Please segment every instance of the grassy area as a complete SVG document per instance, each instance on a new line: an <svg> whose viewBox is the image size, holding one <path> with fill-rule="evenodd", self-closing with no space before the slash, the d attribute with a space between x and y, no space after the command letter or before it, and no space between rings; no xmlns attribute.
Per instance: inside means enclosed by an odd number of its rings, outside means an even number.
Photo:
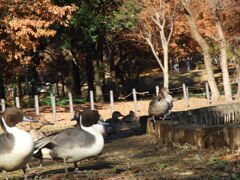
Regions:
<svg viewBox="0 0 240 180"><path fill-rule="evenodd" d="M160 142L152 136L148 135L140 135L136 133L138 131L134 125L130 129L128 125L121 133L119 138L105 137L105 145L101 154L95 157L83 160L78 163L80 170L79 172L73 172L74 165L68 162L68 166L70 173L66 174L64 171L64 166L62 162L48 160L44 160L42 169L37 168L39 164L39 160L33 159L29 164L31 168L28 172L32 180L50 180L54 179L65 180L87 179L96 180L114 180L118 179L127 180L148 180L171 179L210 179L231 179L236 180L240 178L240 169L238 159L221 159L230 153L226 149L204 150L205 149L199 150L188 144L182 145L177 144L165 145ZM21 170L9 173L10 178L19 179L19 177L23 177ZM52 131L59 130L56 126ZM0 180L4 177L0 174Z"/></svg>

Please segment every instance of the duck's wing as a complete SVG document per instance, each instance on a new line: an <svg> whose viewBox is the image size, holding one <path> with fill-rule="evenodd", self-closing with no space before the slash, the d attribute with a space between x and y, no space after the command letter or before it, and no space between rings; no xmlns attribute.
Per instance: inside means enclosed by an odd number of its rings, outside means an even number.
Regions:
<svg viewBox="0 0 240 180"><path fill-rule="evenodd" d="M34 148L35 146L34 154L36 154L40 149L45 148L51 149L57 146L57 141L55 139L59 136L63 136L61 134L63 133L61 132L56 132L54 133L53 133L47 136L43 137L39 139L34 142Z"/></svg>

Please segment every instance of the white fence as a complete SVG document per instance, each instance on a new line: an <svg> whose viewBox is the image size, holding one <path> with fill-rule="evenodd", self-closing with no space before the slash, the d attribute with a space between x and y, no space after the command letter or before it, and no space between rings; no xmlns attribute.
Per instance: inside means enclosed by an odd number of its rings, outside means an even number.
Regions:
<svg viewBox="0 0 240 180"><path fill-rule="evenodd" d="M136 89L132 89L132 92L123 98L121 99L124 99L132 95L133 99L133 103L134 111L137 112L138 110L137 97L137 93L138 95L142 95L150 92L137 92ZM188 99L189 97L189 87L184 84L183 83L182 88L184 101L184 105L186 108L189 107ZM54 123L56 120L56 100L55 96L51 95L51 101L52 115L52 119ZM74 115L74 111L72 94L69 92L68 94L70 114L70 116L72 119ZM35 113L36 115L40 115L39 104L39 100L38 95L36 95L34 96L35 106ZM209 88L209 86L207 82L205 84L206 100L209 105L211 102L211 98ZM115 108L114 107L114 93L111 89L109 94L110 96L110 100L111 112L114 112ZM95 109L94 100L94 95L93 91L90 91L90 101L91 109L93 110ZM21 105L19 97L15 97L15 106L21 108ZM4 111L6 107L4 99L1 99L1 107L2 111ZM156 86L155 92L156 90L156 96L159 92L159 86ZM238 92L240 92L239 87L238 85Z"/></svg>

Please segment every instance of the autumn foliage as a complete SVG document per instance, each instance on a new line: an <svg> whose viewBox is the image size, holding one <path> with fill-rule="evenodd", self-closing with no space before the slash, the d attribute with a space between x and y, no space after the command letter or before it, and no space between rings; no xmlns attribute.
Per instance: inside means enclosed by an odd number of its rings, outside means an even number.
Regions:
<svg viewBox="0 0 240 180"><path fill-rule="evenodd" d="M16 59L20 59L23 54L30 51L35 51L39 43L39 39L45 37L50 37L55 35L56 31L52 27L53 23L58 23L64 26L68 26L68 21L71 17L72 13L76 10L76 5L66 6L60 7L52 4L51 0L35 0L31 1L13 0L1 0L0 3L0 57L9 60Z"/></svg>

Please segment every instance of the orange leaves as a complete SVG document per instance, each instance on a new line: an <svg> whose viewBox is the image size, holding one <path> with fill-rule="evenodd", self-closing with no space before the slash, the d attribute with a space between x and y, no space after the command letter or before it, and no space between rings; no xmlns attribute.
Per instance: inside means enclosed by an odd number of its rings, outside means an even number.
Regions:
<svg viewBox="0 0 240 180"><path fill-rule="evenodd" d="M71 17L73 13L77 8L75 5L67 6L60 7L52 4L51 0L43 0L27 1L17 0L11 1L5 0L1 0L0 5L0 30L0 53L5 52L7 59L19 59L25 53L29 51L35 50L39 44L38 40L41 38L54 36L57 32L53 29L51 29L51 24L58 23L66 26L68 25L68 21Z"/></svg>

